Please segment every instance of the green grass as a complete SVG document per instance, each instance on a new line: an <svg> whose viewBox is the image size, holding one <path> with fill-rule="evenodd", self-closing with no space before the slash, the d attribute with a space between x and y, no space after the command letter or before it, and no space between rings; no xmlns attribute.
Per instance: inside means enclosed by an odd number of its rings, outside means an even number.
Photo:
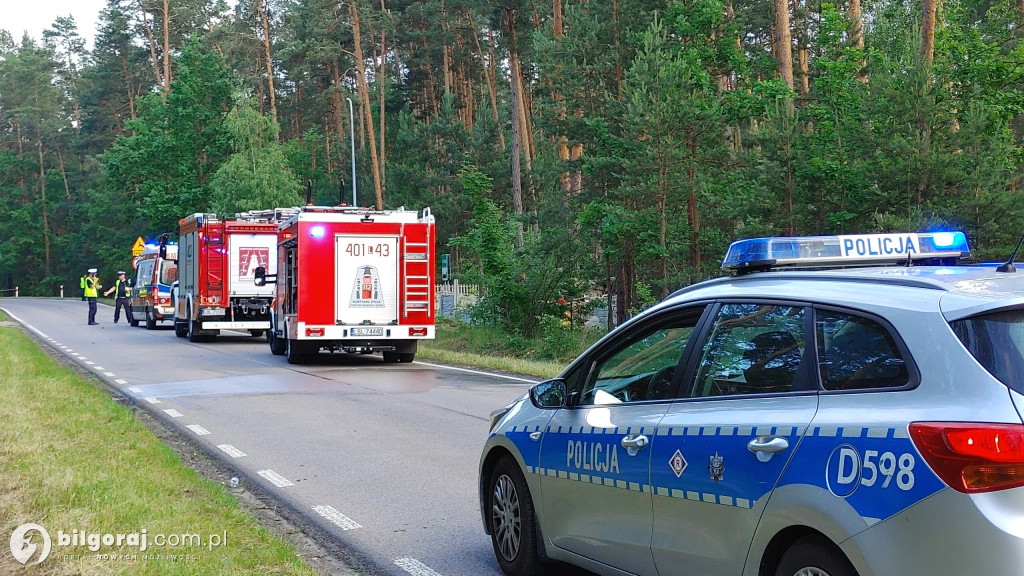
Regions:
<svg viewBox="0 0 1024 576"><path fill-rule="evenodd" d="M136 419L131 411L115 402L108 393L71 369L57 364L17 328L0 326L0 466L0 573L67 575L180 575L193 574L312 575L316 573L298 557L294 548L264 528L224 488L185 466L177 454ZM17 526L30 522L46 527L54 544L51 557L37 567L22 567L12 557L6 542ZM132 547L105 546L95 553L84 547L57 547L57 530L70 534L75 528L97 534L130 534L148 530L150 548L144 553ZM216 547L157 547L152 540L157 535L226 534L226 544ZM142 559L146 554L192 554L192 560ZM138 559L116 560L97 558L97 554L135 554ZM37 533L33 541L42 542Z"/></svg>
<svg viewBox="0 0 1024 576"><path fill-rule="evenodd" d="M571 361L602 335L603 331L550 327L544 336L536 339L527 339L484 326L476 326L458 322L442 321L437 324L435 339L420 342L417 354L418 359L470 366L543 378L553 378Z"/></svg>

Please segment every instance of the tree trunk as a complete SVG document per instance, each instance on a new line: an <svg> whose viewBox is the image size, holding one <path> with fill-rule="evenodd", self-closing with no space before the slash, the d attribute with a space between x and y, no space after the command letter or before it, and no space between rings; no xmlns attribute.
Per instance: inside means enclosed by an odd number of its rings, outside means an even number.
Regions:
<svg viewBox="0 0 1024 576"><path fill-rule="evenodd" d="M699 240L701 226L698 200L696 164L698 155L698 137L687 127L686 132L686 140L689 146L690 160L687 167L687 176L690 186L689 194L687 200L687 220L689 228L689 264L693 271L693 277L698 279L701 275L701 254Z"/></svg>
<svg viewBox="0 0 1024 576"><path fill-rule="evenodd" d="M41 202L43 230L43 236L45 263L45 272L47 277L52 276L51 266L50 243L50 232L48 218L46 191L46 178L44 164L44 157L39 126L36 127L37 137L37 147L39 163L39 172L41 196Z"/></svg>
<svg viewBox="0 0 1024 576"><path fill-rule="evenodd" d="M850 23L849 35L851 45L855 48L863 51L865 47L863 29L863 22L861 6L861 0L850 0L848 15ZM860 61L860 68L857 75L858 79L863 82L867 81L866 59L862 58Z"/></svg>
<svg viewBox="0 0 1024 576"><path fill-rule="evenodd" d="M488 30L489 40L488 56L485 68L492 108L492 113L496 126L501 150L505 151L506 147L503 128L500 121L497 97L495 64L496 58L494 47L495 40L493 30ZM474 34L476 34L475 27L474 28Z"/></svg>
<svg viewBox="0 0 1024 576"><path fill-rule="evenodd" d="M516 228L515 247L520 250L524 245L522 217L523 211L521 165L521 125L519 121L520 113L518 109L521 103L518 93L519 86L515 76L515 70L518 65L518 58L514 56L510 59L512 70L510 74L512 117L512 142L511 146L512 192L513 209L516 219Z"/></svg>
<svg viewBox="0 0 1024 576"><path fill-rule="evenodd" d="M918 128L920 135L919 148L918 152L921 164L921 169L918 175L914 201L919 208L923 205L925 194L929 185L929 165L931 133L931 72L934 55L934 37L938 7L938 0L923 0L922 27L922 47L921 56L923 80L921 85L922 93L918 105Z"/></svg>
<svg viewBox="0 0 1024 576"><path fill-rule="evenodd" d="M795 0L794 6L795 26L797 33L797 59L800 76L800 87L799 94L805 97L809 92L810 77L809 66L809 56L808 41L809 43L807 5L806 0L801 4L800 0Z"/></svg>
<svg viewBox="0 0 1024 576"><path fill-rule="evenodd" d="M164 91L165 94L170 92L170 86L172 79L170 61L170 43L169 38L170 34L169 29L169 13L171 0L163 0L163 69Z"/></svg>
<svg viewBox="0 0 1024 576"><path fill-rule="evenodd" d="M386 69L387 58L386 39L386 35L387 23L382 20L387 14L384 0L381 0L382 25L381 30L380 63L377 78L379 86L379 115L380 169L381 189L386 191Z"/></svg>
<svg viewBox="0 0 1024 576"><path fill-rule="evenodd" d="M334 128L338 143L337 150L339 155L338 160L338 165L344 165L345 163L341 155L346 147L341 144L347 141L341 95L342 87L342 83L338 61L335 59L330 66L330 71L332 75L333 89L331 93L330 106L334 123ZM327 131L327 140L331 140ZM354 149L349 152L354 155Z"/></svg>
<svg viewBox="0 0 1024 576"><path fill-rule="evenodd" d="M156 42L152 28L149 22L148 14L142 4L142 0L137 0L138 5L143 27L146 33L150 48L151 62L153 67L156 84L162 87L165 86L159 62L158 56L156 52ZM166 95L166 88L163 93Z"/></svg>
<svg viewBox="0 0 1024 576"><path fill-rule="evenodd" d="M774 0L775 14L774 30L776 39L775 46L775 55L779 77L784 81L791 90L795 88L794 81L792 46L792 39L790 25L789 0Z"/></svg>
<svg viewBox="0 0 1024 576"><path fill-rule="evenodd" d="M274 79L274 74L271 51L272 45L272 40L268 15L269 9L269 5L263 5L268 0L257 0L256 4L263 30L262 48L263 48L267 78L269 100L272 120L276 123L278 122L278 116L276 102L276 97Z"/></svg>
<svg viewBox="0 0 1024 576"><path fill-rule="evenodd" d="M357 83L360 100L366 127L365 131L369 139L372 172L374 183L376 210L383 210L384 202L379 160L370 99L364 59L361 46L361 42L359 18L355 0L350 0L349 9L352 26L354 45L354 52L359 78Z"/></svg>
<svg viewBox="0 0 1024 576"><path fill-rule="evenodd" d="M63 161L61 149L58 142L56 148L59 166L65 190L67 200L71 200L71 195L69 183L64 163Z"/></svg>
<svg viewBox="0 0 1024 576"><path fill-rule="evenodd" d="M922 48L921 57L926 75L926 81L930 84L930 71L934 56L934 37L938 5L938 0L923 0L922 29Z"/></svg>

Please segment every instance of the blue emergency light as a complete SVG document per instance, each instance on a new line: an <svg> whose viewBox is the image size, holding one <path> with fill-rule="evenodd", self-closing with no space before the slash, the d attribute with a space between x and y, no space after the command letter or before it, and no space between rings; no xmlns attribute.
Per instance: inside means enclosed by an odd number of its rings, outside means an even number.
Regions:
<svg viewBox="0 0 1024 576"><path fill-rule="evenodd" d="M774 267L809 267L838 266L860 264L896 263L925 260L957 259L970 255L966 236L962 231L946 232L906 233L756 238L736 241L731 244L723 260L722 268L735 271L766 269Z"/></svg>

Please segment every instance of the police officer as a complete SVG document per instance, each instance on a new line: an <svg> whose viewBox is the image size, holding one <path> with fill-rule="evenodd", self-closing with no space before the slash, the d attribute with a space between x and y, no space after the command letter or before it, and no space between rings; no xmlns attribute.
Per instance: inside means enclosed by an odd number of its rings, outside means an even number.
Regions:
<svg viewBox="0 0 1024 576"><path fill-rule="evenodd" d="M114 317L114 323L118 323L122 306L124 308L126 320L131 325L134 320L130 304L131 294L131 288L125 278L126 273L123 271L118 271L118 278L113 287L104 292L104 297L115 292L116 301Z"/></svg>
<svg viewBox="0 0 1024 576"><path fill-rule="evenodd" d="M85 290L86 284L86 280L88 276L88 272L82 274L80 278L81 300L86 302Z"/></svg>
<svg viewBox="0 0 1024 576"><path fill-rule="evenodd" d="M85 283L84 293L89 305L88 324L93 325L99 324L95 319L97 308L97 302L98 292L101 288L101 284L97 276L97 268L89 268Z"/></svg>

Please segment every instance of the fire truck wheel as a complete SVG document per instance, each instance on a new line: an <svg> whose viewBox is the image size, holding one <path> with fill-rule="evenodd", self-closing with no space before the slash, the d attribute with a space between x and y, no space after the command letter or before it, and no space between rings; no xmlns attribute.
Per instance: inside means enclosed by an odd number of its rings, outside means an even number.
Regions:
<svg viewBox="0 0 1024 576"><path fill-rule="evenodd" d="M187 336L188 332L187 323L176 318L173 320L174 326L175 335L180 338Z"/></svg>
<svg viewBox="0 0 1024 576"><path fill-rule="evenodd" d="M147 308L145 312L146 320L146 330L152 330L156 329L156 320L153 316L150 308Z"/></svg>
<svg viewBox="0 0 1024 576"><path fill-rule="evenodd" d="M304 364L310 362L312 359L313 355L306 353L306 349L305 346L292 339L286 339L286 355L288 363L293 364Z"/></svg>
<svg viewBox="0 0 1024 576"><path fill-rule="evenodd" d="M271 351L273 355L285 355L287 343L285 339L277 337L274 330L267 330L267 338Z"/></svg>

